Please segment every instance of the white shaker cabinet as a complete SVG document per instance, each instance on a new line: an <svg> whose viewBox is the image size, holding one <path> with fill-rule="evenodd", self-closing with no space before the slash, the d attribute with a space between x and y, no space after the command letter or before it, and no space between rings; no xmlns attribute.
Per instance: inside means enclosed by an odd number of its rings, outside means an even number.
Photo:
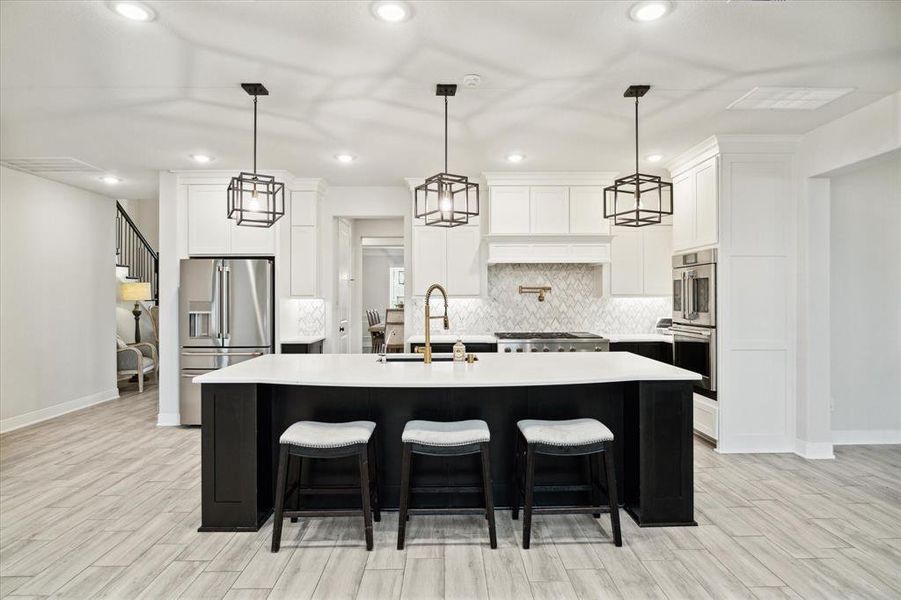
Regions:
<svg viewBox="0 0 901 600"><path fill-rule="evenodd" d="M444 228L428 226L414 226L412 232L413 262L412 295L423 296L431 283L439 283L445 286L449 296L478 296L481 292L481 240L479 227L465 226L450 228Z"/></svg>
<svg viewBox="0 0 901 600"><path fill-rule="evenodd" d="M677 175L673 180L673 251L679 252L712 246L718 243L717 219L718 209L718 192L717 157L712 157Z"/></svg>
<svg viewBox="0 0 901 600"><path fill-rule="evenodd" d="M297 297L314 297L318 295L318 251L317 206L318 192L311 190L291 191L289 209L290 213L287 219L290 224L290 295Z"/></svg>
<svg viewBox="0 0 901 600"><path fill-rule="evenodd" d="M598 186L569 187L569 232L573 234L585 234L606 235L610 233L609 220L604 218L604 196L603 187Z"/></svg>
<svg viewBox="0 0 901 600"><path fill-rule="evenodd" d="M275 226L268 228L238 226L235 220L228 218L226 190L225 185L204 184L188 185L188 252L190 256L207 255L273 255L275 251Z"/></svg>
<svg viewBox="0 0 901 600"><path fill-rule="evenodd" d="M564 186L534 186L530 188L529 205L530 223L529 232L537 234L557 234L569 232L569 188Z"/></svg>
<svg viewBox="0 0 901 600"><path fill-rule="evenodd" d="M490 234L530 234L530 186L499 186L490 188L489 212Z"/></svg>
<svg viewBox="0 0 901 600"><path fill-rule="evenodd" d="M216 185L191 185L187 187L188 209L188 255L210 255L227 254L229 250L229 240L232 226L226 212L226 193L223 187Z"/></svg>
<svg viewBox="0 0 901 600"><path fill-rule="evenodd" d="M447 293L453 296L476 296L480 294L481 288L480 282L481 264L481 240L479 228L475 227L456 227L447 230L446 237L446 273Z"/></svg>
<svg viewBox="0 0 901 600"><path fill-rule="evenodd" d="M622 296L666 296L672 292L670 283L673 228L665 225L656 225L638 228L626 227L613 227L612 254L610 284L610 294Z"/></svg>
<svg viewBox="0 0 901 600"><path fill-rule="evenodd" d="M412 233L412 266L413 270L412 285L412 294L419 296L424 295L428 287L433 283L439 283L446 286L447 242L447 229L430 226L414 226Z"/></svg>

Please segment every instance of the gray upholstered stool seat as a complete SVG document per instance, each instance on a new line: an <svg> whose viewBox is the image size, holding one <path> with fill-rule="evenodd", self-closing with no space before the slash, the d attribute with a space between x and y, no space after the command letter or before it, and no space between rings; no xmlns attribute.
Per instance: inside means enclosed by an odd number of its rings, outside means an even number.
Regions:
<svg viewBox="0 0 901 600"><path fill-rule="evenodd" d="M470 420L446 422L419 420L412 420L407 423L402 434L402 442L418 444L426 446L439 446L446 447L461 446L473 444L486 443L490 441L490 431L486 422L482 420Z"/></svg>
<svg viewBox="0 0 901 600"><path fill-rule="evenodd" d="M280 444L310 448L338 448L360 444L367 444L376 426L375 422L365 421L358 421L338 423L332 423L312 421L300 421L291 425L281 436L279 440Z"/></svg>
<svg viewBox="0 0 901 600"><path fill-rule="evenodd" d="M580 446L614 440L614 435L607 427L597 420L588 418L565 420L538 420L530 419L518 421L517 425L526 441L531 444L541 444L553 446Z"/></svg>

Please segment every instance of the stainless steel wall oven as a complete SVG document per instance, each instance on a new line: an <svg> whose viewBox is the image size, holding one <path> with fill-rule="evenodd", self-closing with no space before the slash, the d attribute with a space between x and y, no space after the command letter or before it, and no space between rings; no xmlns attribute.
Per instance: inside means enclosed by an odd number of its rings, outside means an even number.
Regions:
<svg viewBox="0 0 901 600"><path fill-rule="evenodd" d="M716 399L717 381L716 286L716 268L717 254L715 249L711 249L673 256L673 287L672 332L674 336L674 365L702 374L703 380L694 386L697 393Z"/></svg>

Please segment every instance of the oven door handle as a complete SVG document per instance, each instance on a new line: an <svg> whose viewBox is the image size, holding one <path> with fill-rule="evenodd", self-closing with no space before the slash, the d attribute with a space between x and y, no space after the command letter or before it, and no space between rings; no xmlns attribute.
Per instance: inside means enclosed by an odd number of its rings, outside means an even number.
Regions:
<svg viewBox="0 0 901 600"><path fill-rule="evenodd" d="M694 287L693 283L697 275L696 271L692 270L687 272L687 305L688 311L687 320L696 320L698 315L695 310Z"/></svg>
<svg viewBox="0 0 901 600"><path fill-rule="evenodd" d="M686 273L684 270L681 274L681 315L683 319L687 319L687 305L688 301L687 294L686 277Z"/></svg>
<svg viewBox="0 0 901 600"><path fill-rule="evenodd" d="M711 334L706 332L688 332L688 331L672 329L674 340L678 341L678 338L682 337L694 339L698 339L702 340L709 341L711 337Z"/></svg>

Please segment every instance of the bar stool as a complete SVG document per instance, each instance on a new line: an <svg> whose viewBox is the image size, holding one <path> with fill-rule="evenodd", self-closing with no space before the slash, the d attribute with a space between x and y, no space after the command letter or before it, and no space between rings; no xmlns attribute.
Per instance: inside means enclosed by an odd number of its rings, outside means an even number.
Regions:
<svg viewBox="0 0 901 600"><path fill-rule="evenodd" d="M414 420L407 423L402 434L403 449L397 547L398 551L404 549L406 523L409 514L484 514L488 520L490 543L492 550L497 546L489 452L490 430L483 420L472 420L449 422ZM413 454L437 456L461 456L480 452L482 486L445 486L411 487L410 476ZM473 508L409 508L410 493L484 493L485 509Z"/></svg>
<svg viewBox="0 0 901 600"><path fill-rule="evenodd" d="M519 432L514 456L513 497L512 519L518 519L520 500L524 495L523 536L523 548L528 549L530 545L531 522L532 514L591 514L597 519L601 512L610 512L615 546L622 546L614 461L613 434L605 425L595 419L583 418L568 420L522 420L517 422ZM534 475L536 455L569 456L586 456L588 461L588 484L566 485L535 485ZM533 507L534 491L545 492L588 491L590 495L590 505L582 507ZM606 473L606 485L609 504L605 506L598 505L602 467L599 454L604 456L603 469Z"/></svg>
<svg viewBox="0 0 901 600"><path fill-rule="evenodd" d="M377 424L369 421L334 423L310 421L301 421L293 424L281 435L277 479L271 552L279 552L283 520L287 516L294 522L299 517L322 516L363 516L367 550L373 549L372 511L376 521L380 520L375 444L371 436ZM360 486L301 487L301 470L306 459L322 459L348 457L358 456ZM343 494L341 493L361 493L362 510L343 510L321 509L301 510L300 499L302 495ZM297 493L297 504L294 510L284 510L289 463L292 457L301 462L296 483L287 493Z"/></svg>

